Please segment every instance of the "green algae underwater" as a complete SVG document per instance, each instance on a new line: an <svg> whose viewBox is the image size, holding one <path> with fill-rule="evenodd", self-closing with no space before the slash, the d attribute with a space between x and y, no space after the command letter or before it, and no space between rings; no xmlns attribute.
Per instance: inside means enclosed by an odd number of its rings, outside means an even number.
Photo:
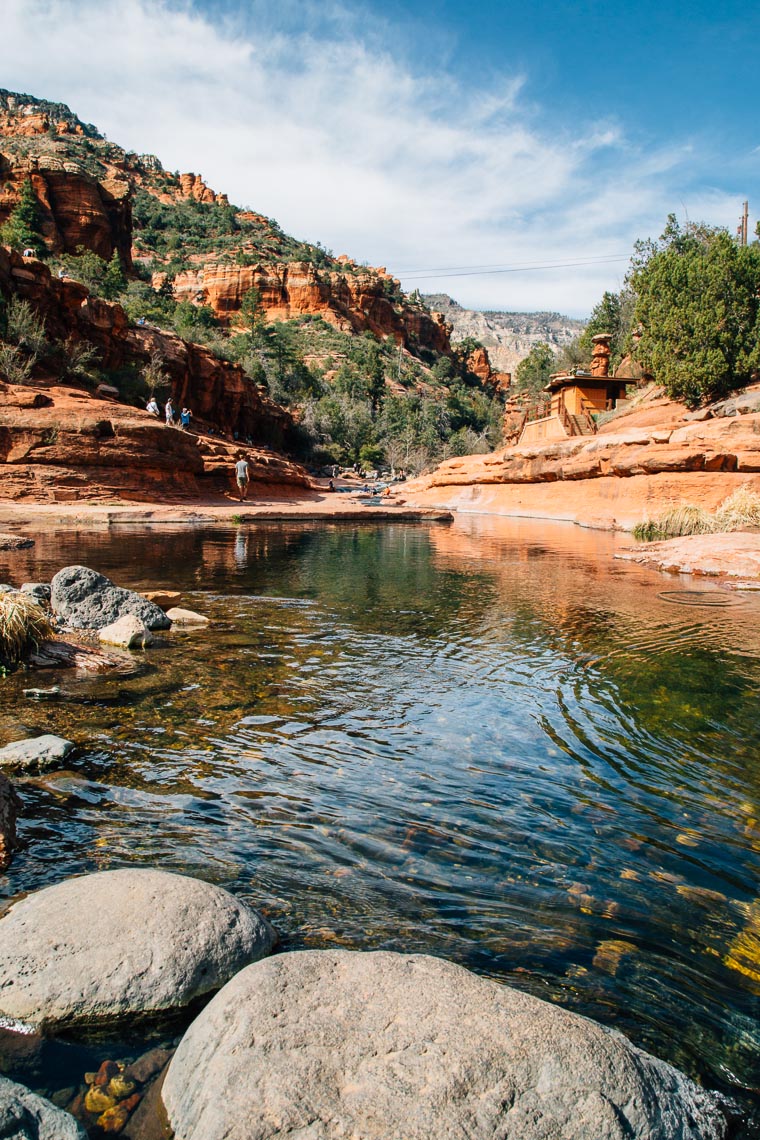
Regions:
<svg viewBox="0 0 760 1140"><path fill-rule="evenodd" d="M1 741L49 730L76 741L79 753L69 769L16 782L23 800L22 847L0 885L2 901L85 871L144 864L192 874L224 886L261 909L278 926L285 949L339 946L434 953L611 1025L699 1080L738 1099L747 1117L739 1135L757 1135L760 1079L760 594L724 591L704 579L675 578L611 560L621 538L561 524L469 516L450 525L265 523L226 529L126 528L42 533L33 549L0 556L0 582L45 581L64 565L83 563L132 588L181 590L183 604L210 616L209 628L170 632L111 674L19 673L0 681ZM30 1072L0 1048L0 1070L50 1095L105 1055L100 1038L85 1038L48 1049ZM133 1026L118 1039L126 1057L182 1025L147 1030ZM55 701L31 701L22 694L27 686L61 686Z"/></svg>

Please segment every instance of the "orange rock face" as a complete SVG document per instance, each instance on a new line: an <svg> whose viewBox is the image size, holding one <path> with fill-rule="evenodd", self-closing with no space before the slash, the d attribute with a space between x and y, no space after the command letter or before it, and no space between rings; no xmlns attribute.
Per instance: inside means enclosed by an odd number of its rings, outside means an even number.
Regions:
<svg viewBox="0 0 760 1140"><path fill-rule="evenodd" d="M210 204L230 205L225 194L217 194L206 185L201 176L193 173L185 173L179 175L179 184L180 188L178 198L191 199Z"/></svg>
<svg viewBox="0 0 760 1140"><path fill-rule="evenodd" d="M361 332L369 330L379 337L393 336L400 345L414 343L441 352L451 353L450 327L441 315L395 304L387 292L385 282L393 280L373 270L346 273L323 271L307 261L268 265L240 266L228 263L206 263L200 268L178 274L173 282L176 298L210 306L218 317L234 325L243 297L252 288L258 292L261 306L270 322L309 314L318 314L330 323L346 331Z"/></svg>
<svg viewBox="0 0 760 1140"><path fill-rule="evenodd" d="M298 465L262 447L245 445L216 436L202 435L166 426L146 412L61 385L39 389L0 384L0 500L39 503L143 501L154 502L210 501L234 491L234 462L239 451L246 453L252 480L269 485L303 487L310 485L307 474Z"/></svg>
<svg viewBox="0 0 760 1140"><path fill-rule="evenodd" d="M0 225L6 220L17 204L25 181L30 179L40 207L42 234L51 252L75 253L80 245L91 250L108 261L117 248L126 269L131 268L131 202L128 182L114 179L101 183L81 172L59 169L49 160L30 160L14 164L0 152Z"/></svg>
<svg viewBox="0 0 760 1140"><path fill-rule="evenodd" d="M490 513L568 519L588 525L627 528L685 502L713 510L739 486L747 485L760 493L760 413L688 423L672 418L684 411L663 401L653 423L645 423L652 415L646 411L627 417L623 415L596 436L573 438L550 444L509 447L497 453L448 460L432 473L405 485L404 496L409 503Z"/></svg>
<svg viewBox="0 0 760 1140"><path fill-rule="evenodd" d="M289 413L265 397L238 366L220 360L204 347L187 342L175 335L150 328L130 328L125 313L119 305L91 297L81 283L53 277L45 265L0 247L0 290L7 295L14 294L29 302L45 321L48 337L61 343L69 337L96 346L102 367L114 370L128 364L140 369L156 351L160 354L171 382L170 393L177 409L184 405L190 407L197 422L231 436L279 447L284 444L293 428L293 420Z"/></svg>

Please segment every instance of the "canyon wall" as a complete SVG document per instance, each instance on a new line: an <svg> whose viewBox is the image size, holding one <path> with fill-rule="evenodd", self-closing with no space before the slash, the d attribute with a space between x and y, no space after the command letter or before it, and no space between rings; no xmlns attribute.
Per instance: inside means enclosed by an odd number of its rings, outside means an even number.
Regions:
<svg viewBox="0 0 760 1140"><path fill-rule="evenodd" d="M469 512L563 519L591 526L626 529L684 503L713 510L738 487L748 485L760 494L760 392L756 410L737 415L695 421L686 419L683 407L665 401L618 418L592 437L578 437L544 445L515 446L487 455L463 457L447 461L430 474L408 483L402 493L406 502ZM746 406L753 406L750 394Z"/></svg>
<svg viewBox="0 0 760 1140"><path fill-rule="evenodd" d="M44 321L50 341L64 342L69 339L91 345L97 350L100 366L108 371L130 366L139 371L157 352L170 381L170 388L164 395L172 394L177 408L185 404L191 408L197 421L241 440L248 439L275 447L286 445L294 429L293 419L287 411L269 400L245 374L240 366L221 360L205 347L185 341L176 335L148 327L130 327L123 309L118 304L92 297L81 283L54 277L43 263L0 247L0 291L5 297L16 296L28 302Z"/></svg>
<svg viewBox="0 0 760 1140"><path fill-rule="evenodd" d="M269 321L279 321L310 314L317 315L345 331L357 333L369 331L380 337L393 336L397 343L409 348L419 347L451 355L450 327L441 315L393 300L399 284L382 271L357 269L352 271L338 271L319 268L309 261L243 266L210 259L197 268L177 274L174 280L174 292L177 299L210 306L219 318L234 325L244 296L251 288L257 291L261 308Z"/></svg>

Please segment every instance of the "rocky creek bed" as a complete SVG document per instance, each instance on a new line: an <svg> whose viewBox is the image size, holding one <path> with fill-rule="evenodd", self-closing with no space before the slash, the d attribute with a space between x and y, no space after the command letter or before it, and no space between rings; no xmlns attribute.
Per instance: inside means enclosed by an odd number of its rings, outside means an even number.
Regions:
<svg viewBox="0 0 760 1140"><path fill-rule="evenodd" d="M141 1140L169 1134L192 1140L277 1136L586 1138L750 1136L754 988L753 845L722 874L718 834L752 791L739 777L737 750L724 770L724 805L709 791L710 812L699 816L723 701L730 700L733 737L750 723L732 653L741 642L749 706L755 647L737 594L711 631L657 600L658 575L632 566L610 572L606 626L592 618L602 595L583 550L514 532L389 533L381 527L324 533L264 528L193 540L204 557L193 560L180 540L137 534L149 572L127 586L160 586L211 618L208 625L178 625L124 654L135 664L92 675L56 670L6 679L0 719L6 740L31 728L39 747L13 745L4 770L16 785L18 843L3 883L10 909L0 922L0 1072L0 1109L22 1137L67 1135L54 1112L70 1108L92 1137L114 1133ZM671 821L658 789L663 764L673 763L673 732L690 765ZM678 938L713 974L707 987L686 998L681 951L666 959L679 906ZM637 722L626 739L612 722L592 746L586 734L614 707L578 693L591 672L596 687ZM665 659L680 712L660 687L636 687L636 669L653 653ZM43 583L52 554L12 552L20 577ZM117 582L116 562L129 552L92 544L99 566ZM706 709L690 711L676 679L692 658L688 695L698 691ZM736 1108L679 1072L681 1067L737 1102ZM611 627L626 638L626 655L610 653ZM712 677L717 660L730 667L730 689ZM556 608L577 569L571 611ZM486 607L519 624L490 623L484 640ZM645 596L650 632L636 647ZM171 574L149 569L172 550ZM200 573L222 592L194 590ZM746 996L732 1006L728 986L738 983ZM554 736L534 725L539 707ZM103 605L97 620L123 619ZM657 829L643 832L656 803ZM667 751L654 743L669 725ZM518 690L508 718L504 694ZM510 661L500 670L490 644ZM38 1091L56 1102L40 1108Z"/></svg>

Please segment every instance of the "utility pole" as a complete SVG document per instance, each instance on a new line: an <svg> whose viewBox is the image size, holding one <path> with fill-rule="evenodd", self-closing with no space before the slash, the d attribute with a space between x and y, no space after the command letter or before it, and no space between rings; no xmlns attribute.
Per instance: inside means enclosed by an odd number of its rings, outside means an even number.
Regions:
<svg viewBox="0 0 760 1140"><path fill-rule="evenodd" d="M748 201L745 200L743 204L743 211L741 220L738 228L739 240L739 244L742 246L747 246L748 242Z"/></svg>

